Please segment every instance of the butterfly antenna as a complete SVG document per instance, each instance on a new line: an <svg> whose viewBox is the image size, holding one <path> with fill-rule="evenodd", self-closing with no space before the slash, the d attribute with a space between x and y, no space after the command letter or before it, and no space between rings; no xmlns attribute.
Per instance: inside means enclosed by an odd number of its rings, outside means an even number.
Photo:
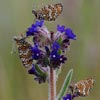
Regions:
<svg viewBox="0 0 100 100"><path fill-rule="evenodd" d="M41 4L43 7L43 2Z"/></svg>

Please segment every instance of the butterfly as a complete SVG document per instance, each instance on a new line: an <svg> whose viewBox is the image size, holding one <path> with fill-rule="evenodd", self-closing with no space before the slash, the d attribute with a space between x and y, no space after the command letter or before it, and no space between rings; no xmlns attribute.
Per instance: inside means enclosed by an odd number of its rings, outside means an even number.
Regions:
<svg viewBox="0 0 100 100"><path fill-rule="evenodd" d="M88 79L81 80L78 82L74 84L71 84L69 87L73 95L74 94L75 95L76 93L76 95L84 97L89 95L91 89L93 88L94 84L94 79L92 78L86 78Z"/></svg>
<svg viewBox="0 0 100 100"><path fill-rule="evenodd" d="M32 47L30 43L28 43L25 39L27 38L21 37L23 36L17 37L15 35L14 39L17 45L18 50L19 54L19 58L21 59L23 65L27 68L31 66L33 61L32 56L32 52L31 47Z"/></svg>
<svg viewBox="0 0 100 100"><path fill-rule="evenodd" d="M60 14L61 14L63 9L63 5L61 3L57 3L57 4L52 5L54 4L49 5L51 4L45 6L42 8L38 10L33 9L32 12L35 16L37 18L35 19L42 20L51 21L55 21Z"/></svg>

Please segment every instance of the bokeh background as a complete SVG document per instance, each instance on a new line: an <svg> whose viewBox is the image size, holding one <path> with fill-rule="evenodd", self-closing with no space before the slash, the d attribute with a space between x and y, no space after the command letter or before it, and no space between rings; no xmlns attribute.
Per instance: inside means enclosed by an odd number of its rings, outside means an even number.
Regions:
<svg viewBox="0 0 100 100"><path fill-rule="evenodd" d="M73 82L77 82L77 81L88 77L92 77L96 80L95 85L93 90L88 97L84 98L79 98L76 100L99 100L100 98L100 0L0 0L0 100L47 100L48 98L48 87L47 83L39 85L38 83L34 81L32 76L27 74L27 72L23 66L22 65L21 61L19 60L18 53L11 54L10 52L11 52L13 42L12 37L16 35L20 35L20 33L26 30L34 21L34 15L32 15L32 10L33 8L37 9L47 4L60 2L64 5L63 12L61 15L56 21L52 22L46 22L46 24L50 30L56 31L56 25L59 24L63 24L68 27L71 27L76 34L77 36L77 40L73 42L72 43L70 50L67 54L68 58L68 62L63 66L62 72L59 77L57 84L57 92L58 92L69 69L72 68L74 69Z"/></svg>

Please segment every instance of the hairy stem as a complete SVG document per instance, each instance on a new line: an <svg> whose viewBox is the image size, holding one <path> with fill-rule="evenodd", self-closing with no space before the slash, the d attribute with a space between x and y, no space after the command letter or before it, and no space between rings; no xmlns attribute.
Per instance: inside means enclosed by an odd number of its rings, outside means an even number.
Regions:
<svg viewBox="0 0 100 100"><path fill-rule="evenodd" d="M56 82L55 71L51 66L49 72L50 72L49 75L49 100L55 100L56 96Z"/></svg>

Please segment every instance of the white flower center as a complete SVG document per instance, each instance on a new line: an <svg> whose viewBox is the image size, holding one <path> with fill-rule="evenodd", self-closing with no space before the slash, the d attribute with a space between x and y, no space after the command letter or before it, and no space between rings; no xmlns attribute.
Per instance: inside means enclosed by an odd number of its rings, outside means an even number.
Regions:
<svg viewBox="0 0 100 100"><path fill-rule="evenodd" d="M61 61L64 59L60 58L60 62Z"/></svg>
<svg viewBox="0 0 100 100"><path fill-rule="evenodd" d="M57 56L53 55L53 59L54 58Z"/></svg>
<svg viewBox="0 0 100 100"><path fill-rule="evenodd" d="M39 56L38 52L36 55Z"/></svg>

